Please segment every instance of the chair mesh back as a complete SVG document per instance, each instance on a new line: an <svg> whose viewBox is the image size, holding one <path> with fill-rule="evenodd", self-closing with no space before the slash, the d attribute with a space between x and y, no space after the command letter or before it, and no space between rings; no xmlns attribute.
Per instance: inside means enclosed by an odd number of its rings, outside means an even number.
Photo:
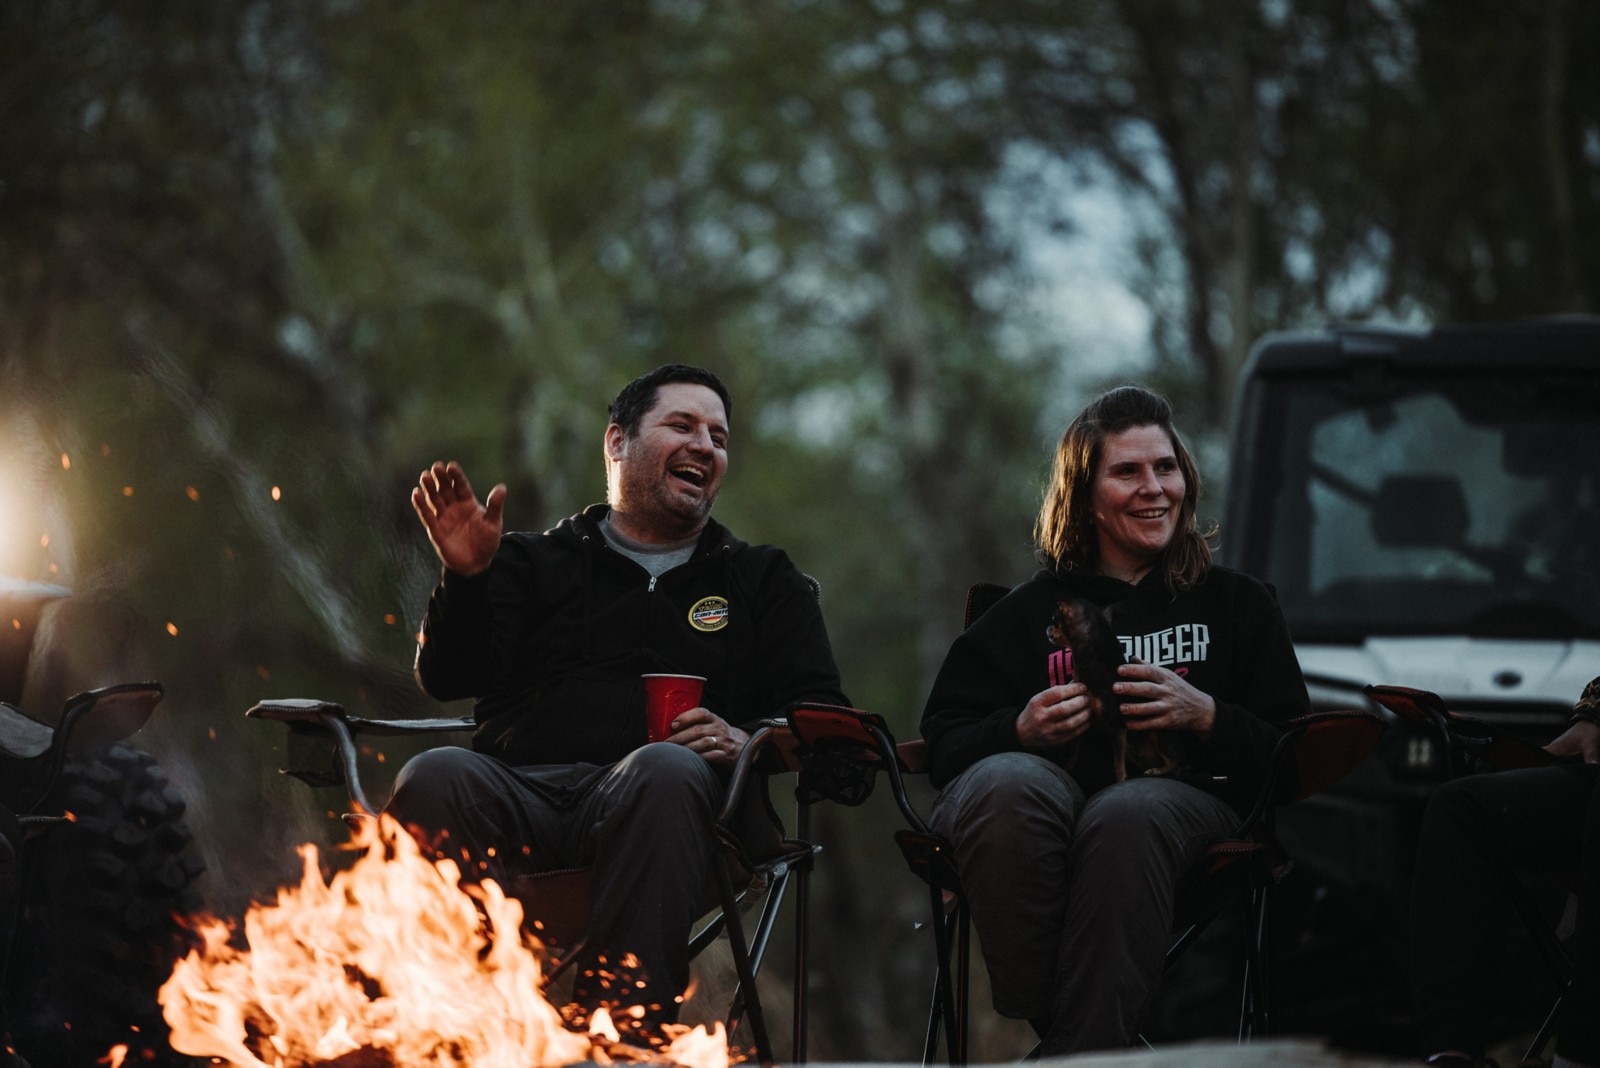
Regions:
<svg viewBox="0 0 1600 1068"><path fill-rule="evenodd" d="M797 753L800 769L795 796L803 805L825 800L851 806L862 804L872 793L881 764L876 754L854 742L843 738L822 738L813 744L802 748Z"/></svg>
<svg viewBox="0 0 1600 1068"><path fill-rule="evenodd" d="M1375 716L1352 716L1344 718L1310 724L1301 745L1295 747L1297 783L1296 798L1304 798L1319 793L1348 774L1374 751L1385 728L1383 722Z"/></svg>

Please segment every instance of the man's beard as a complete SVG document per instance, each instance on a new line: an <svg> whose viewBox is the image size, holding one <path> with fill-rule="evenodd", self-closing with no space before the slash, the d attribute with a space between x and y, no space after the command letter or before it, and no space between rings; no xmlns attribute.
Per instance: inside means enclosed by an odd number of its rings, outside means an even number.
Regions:
<svg viewBox="0 0 1600 1068"><path fill-rule="evenodd" d="M674 492L670 479L640 477L624 477L621 488L625 508L636 520L667 536L684 537L702 528L711 513L717 493L716 488L693 499Z"/></svg>

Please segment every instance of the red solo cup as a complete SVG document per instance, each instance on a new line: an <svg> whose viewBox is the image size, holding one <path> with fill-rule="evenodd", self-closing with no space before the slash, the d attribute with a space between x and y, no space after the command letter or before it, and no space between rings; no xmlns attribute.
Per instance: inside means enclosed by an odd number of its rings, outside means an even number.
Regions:
<svg viewBox="0 0 1600 1068"><path fill-rule="evenodd" d="M701 676L678 674L648 673L642 675L645 691L647 737L649 742L660 742L672 734L670 724L676 716L700 705L705 679Z"/></svg>

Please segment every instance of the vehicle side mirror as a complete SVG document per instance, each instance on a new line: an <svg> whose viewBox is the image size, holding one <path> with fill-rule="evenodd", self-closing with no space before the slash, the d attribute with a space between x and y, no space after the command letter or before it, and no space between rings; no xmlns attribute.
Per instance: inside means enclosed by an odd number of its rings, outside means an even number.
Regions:
<svg viewBox="0 0 1600 1068"><path fill-rule="evenodd" d="M1465 494L1459 481L1449 476L1427 475L1394 475L1384 478L1374 496L1371 514L1371 529L1378 544L1392 548L1454 548L1464 544L1471 522Z"/></svg>

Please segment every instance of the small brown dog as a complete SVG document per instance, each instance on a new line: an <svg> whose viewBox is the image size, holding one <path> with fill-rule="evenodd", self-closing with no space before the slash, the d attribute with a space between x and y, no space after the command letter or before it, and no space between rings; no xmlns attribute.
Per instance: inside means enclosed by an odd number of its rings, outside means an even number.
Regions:
<svg viewBox="0 0 1600 1068"><path fill-rule="evenodd" d="M1061 599L1046 634L1057 646L1070 651L1072 676L1088 689L1092 722L1109 736L1112 742L1115 780L1125 782L1130 762L1144 775L1160 775L1174 770L1178 761L1164 749L1159 732L1141 731L1129 734L1121 708L1122 700L1112 689L1118 678L1117 668L1126 662L1122 647L1103 610L1091 602L1080 599Z"/></svg>

